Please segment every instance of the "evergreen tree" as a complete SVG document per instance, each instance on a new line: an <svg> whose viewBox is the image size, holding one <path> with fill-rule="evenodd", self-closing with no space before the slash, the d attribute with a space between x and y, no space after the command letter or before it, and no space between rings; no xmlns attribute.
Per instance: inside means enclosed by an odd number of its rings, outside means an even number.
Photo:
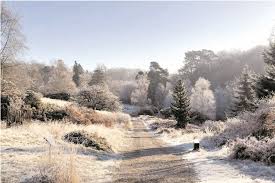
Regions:
<svg viewBox="0 0 275 183"><path fill-rule="evenodd" d="M167 69L165 69L161 68L159 64L156 62L151 62L150 65L150 70L148 73L149 86L148 87L148 93L147 98L151 100L152 105L157 106L160 101L157 101L156 92L157 94L157 89L160 84L162 84L164 88L166 88L167 80L168 82L168 77L169 73L168 73Z"/></svg>
<svg viewBox="0 0 275 183"><path fill-rule="evenodd" d="M73 67L73 78L72 78L77 87L81 86L80 85L80 75L83 74L84 71L83 70L82 66L75 61L75 63Z"/></svg>
<svg viewBox="0 0 275 183"><path fill-rule="evenodd" d="M87 83L91 86L94 85L106 85L106 67L104 66L98 66L94 71L92 75L92 77L89 83Z"/></svg>
<svg viewBox="0 0 275 183"><path fill-rule="evenodd" d="M254 79L253 79L251 71L249 70L247 66L246 65L242 72L242 74L238 82L237 88L234 95L235 99L234 99L232 108L231 109L231 115L234 116L238 114L239 112L244 111L253 111L255 108L255 100L254 83Z"/></svg>
<svg viewBox="0 0 275 183"><path fill-rule="evenodd" d="M273 41L271 38L270 42L269 47L264 53L264 60L266 65L265 72L266 70L266 74L259 77L256 87L257 95L260 98L267 96L272 94L272 92L275 92L275 37L273 37Z"/></svg>
<svg viewBox="0 0 275 183"><path fill-rule="evenodd" d="M173 101L171 104L171 110L177 121L176 127L181 128L185 128L187 123L190 121L189 112L190 110L189 105L189 100L186 94L186 93L182 80L178 80L173 91L172 98L173 96Z"/></svg>

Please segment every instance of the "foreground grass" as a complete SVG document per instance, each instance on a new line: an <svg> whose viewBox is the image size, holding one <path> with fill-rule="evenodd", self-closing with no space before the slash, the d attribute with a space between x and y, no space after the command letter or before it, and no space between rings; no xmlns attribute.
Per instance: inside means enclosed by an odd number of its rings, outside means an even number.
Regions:
<svg viewBox="0 0 275 183"><path fill-rule="evenodd" d="M39 175L41 177L45 175L49 177L54 177L56 182L99 182L111 180L111 175L110 171L114 168L119 165L119 161L115 159L113 154L98 151L78 145L68 143L62 140L63 136L71 131L84 130L89 133L95 133L100 137L104 137L114 152L119 151L120 148L126 144L124 136L126 131L125 128L117 127L108 128L102 125L79 125L70 123L62 122L40 123L42 122L33 121L17 127L7 128L2 127L0 136L1 138L1 176L2 182L23 182L27 180L30 182L39 182L32 178Z"/></svg>

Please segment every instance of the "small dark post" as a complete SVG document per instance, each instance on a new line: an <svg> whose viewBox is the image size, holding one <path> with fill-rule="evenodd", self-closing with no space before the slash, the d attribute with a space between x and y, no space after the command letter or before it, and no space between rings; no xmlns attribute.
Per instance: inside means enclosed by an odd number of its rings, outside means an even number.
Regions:
<svg viewBox="0 0 275 183"><path fill-rule="evenodd" d="M194 141L194 148L193 149L194 151L198 151L199 149L199 145L200 147L199 142L196 138Z"/></svg>

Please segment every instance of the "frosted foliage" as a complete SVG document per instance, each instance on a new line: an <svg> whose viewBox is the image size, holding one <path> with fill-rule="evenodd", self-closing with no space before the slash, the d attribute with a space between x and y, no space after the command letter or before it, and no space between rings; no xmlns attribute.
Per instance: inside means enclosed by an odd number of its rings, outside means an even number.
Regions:
<svg viewBox="0 0 275 183"><path fill-rule="evenodd" d="M55 64L55 67L52 75L49 79L49 81L46 86L46 92L48 93L52 93L65 92L72 93L76 92L76 86L74 82L72 80L72 73L70 72L69 71L66 66L62 60L58 60Z"/></svg>
<svg viewBox="0 0 275 183"><path fill-rule="evenodd" d="M216 107L215 98L213 92L210 88L210 82L207 80L203 78L199 78L195 85L196 86L192 89L192 93L190 99L191 109L194 111L196 111L204 115L205 115L211 119L215 119L215 113Z"/></svg>
<svg viewBox="0 0 275 183"><path fill-rule="evenodd" d="M149 83L148 78L147 80L146 76L141 76L137 81L137 85L136 89L132 92L131 99L132 104L137 104L135 105L143 106L147 104L147 95Z"/></svg>
<svg viewBox="0 0 275 183"><path fill-rule="evenodd" d="M163 107L166 108L170 107L173 100L172 94L171 91L169 91L165 98L163 102Z"/></svg>
<svg viewBox="0 0 275 183"><path fill-rule="evenodd" d="M230 100L228 96L229 95L226 89L219 87L215 89L216 108L216 116L217 120L224 119L225 119L226 115L226 111L228 107L228 103L230 103Z"/></svg>

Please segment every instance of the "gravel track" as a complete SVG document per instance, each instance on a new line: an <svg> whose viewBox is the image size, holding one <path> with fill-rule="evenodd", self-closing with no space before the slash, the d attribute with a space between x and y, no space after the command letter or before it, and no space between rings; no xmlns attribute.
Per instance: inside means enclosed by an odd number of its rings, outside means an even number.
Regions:
<svg viewBox="0 0 275 183"><path fill-rule="evenodd" d="M119 168L114 171L113 180L112 182L122 183L123 182L136 182L147 182L145 183L154 182L164 182L171 183L177 182L186 183L191 183L196 182L196 176L191 164L182 158L182 154L184 153L184 149L168 146L155 135L149 132L146 128L143 122L138 119L133 118L133 127L126 138L129 138L129 143L121 153L122 161Z"/></svg>

